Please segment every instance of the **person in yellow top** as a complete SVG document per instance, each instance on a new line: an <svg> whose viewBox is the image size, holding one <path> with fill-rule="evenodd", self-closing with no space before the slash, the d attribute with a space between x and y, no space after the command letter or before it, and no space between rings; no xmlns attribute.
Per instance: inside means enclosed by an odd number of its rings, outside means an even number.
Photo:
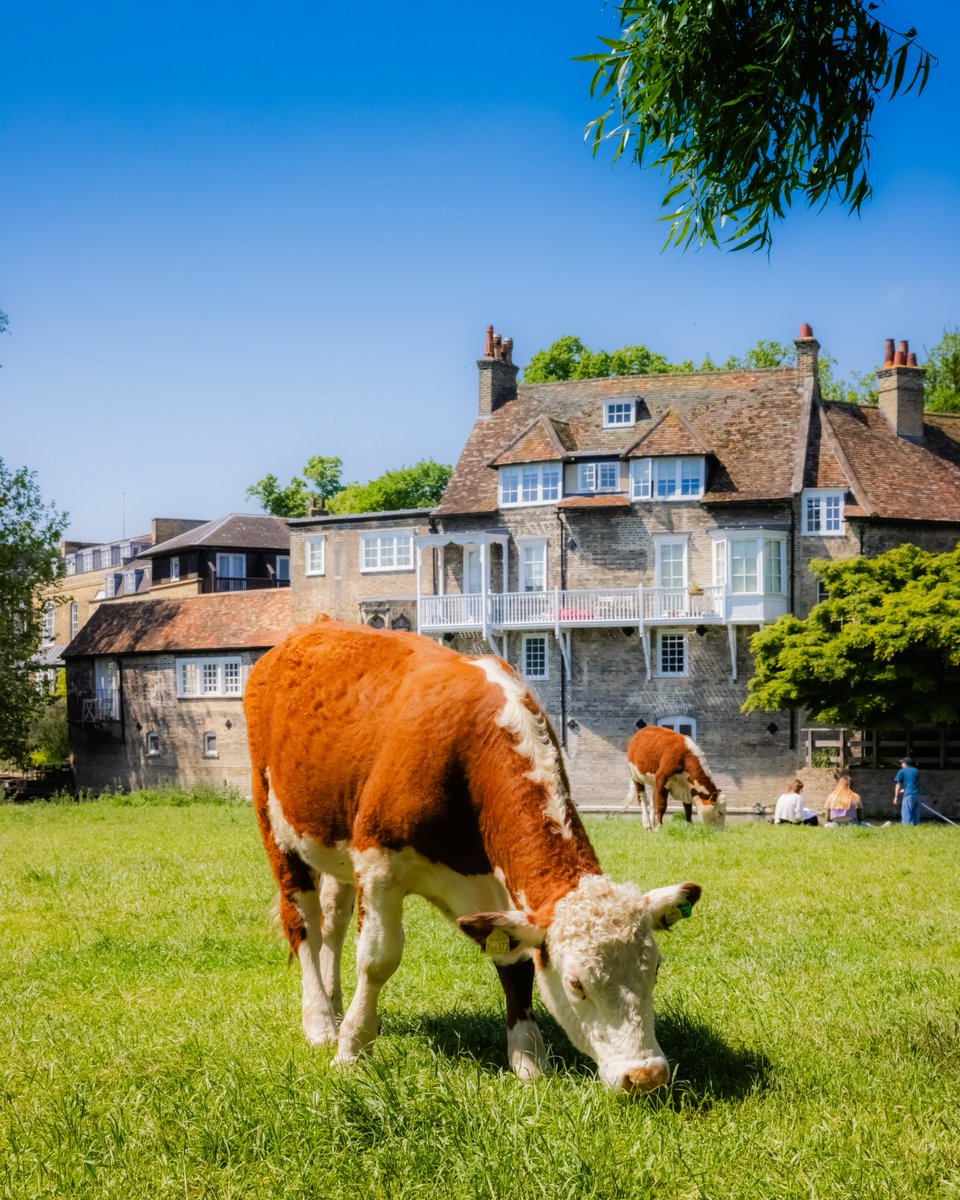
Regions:
<svg viewBox="0 0 960 1200"><path fill-rule="evenodd" d="M827 798L824 813L826 829L842 825L862 823L863 815L860 795L854 792L850 786L851 778L848 773L844 772L837 777L836 785Z"/></svg>

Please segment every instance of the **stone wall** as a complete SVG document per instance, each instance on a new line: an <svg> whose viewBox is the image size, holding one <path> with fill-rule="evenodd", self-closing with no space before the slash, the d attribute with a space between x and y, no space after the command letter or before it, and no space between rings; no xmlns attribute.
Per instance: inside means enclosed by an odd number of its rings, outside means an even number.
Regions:
<svg viewBox="0 0 960 1200"><path fill-rule="evenodd" d="M210 655L185 653L121 656L120 722L79 722L80 709L75 697L92 691L93 662L72 660L68 669L68 687L71 693L71 738L76 781L79 789L127 791L145 787L168 786L189 787L199 783L235 789L246 795L250 795L250 771L242 697L176 697L175 659ZM239 651L243 685L261 651ZM216 756L204 756L204 733L216 734ZM159 755L147 754L147 734L153 732L159 736ZM238 652L218 651L216 657L236 657Z"/></svg>

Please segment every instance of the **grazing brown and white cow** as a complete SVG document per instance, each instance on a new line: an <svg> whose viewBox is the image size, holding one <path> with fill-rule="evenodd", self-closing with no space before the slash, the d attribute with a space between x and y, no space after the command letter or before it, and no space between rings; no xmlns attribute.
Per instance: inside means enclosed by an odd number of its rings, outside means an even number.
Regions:
<svg viewBox="0 0 960 1200"><path fill-rule="evenodd" d="M627 755L632 787L640 804L644 828L659 828L667 809L669 795L682 804L686 821L691 822L694 797L697 802L700 817L704 825L722 829L725 823L726 804L710 775L699 747L688 737L661 726L642 726L628 744Z"/></svg>
<svg viewBox="0 0 960 1200"><path fill-rule="evenodd" d="M338 1044L337 1062L351 1062L368 1049L378 1033L377 995L400 962L404 941L401 910L407 894L423 895L481 947L494 963L506 994L508 1058L518 1077L532 1079L548 1071L546 1051L531 1012L534 971L545 1003L577 1047L597 1060L605 1084L628 1091L650 1090L669 1081L669 1068L655 1037L652 993L660 956L652 934L689 914L702 889L690 883L643 891L605 878L570 797L555 738L542 711L514 672L496 657L465 657L418 636L321 619L263 656L250 673L245 703L253 771L253 795L261 833L279 887L281 924L302 968L302 1023L310 1042ZM341 1020L340 955L355 896L360 899L356 992Z"/></svg>

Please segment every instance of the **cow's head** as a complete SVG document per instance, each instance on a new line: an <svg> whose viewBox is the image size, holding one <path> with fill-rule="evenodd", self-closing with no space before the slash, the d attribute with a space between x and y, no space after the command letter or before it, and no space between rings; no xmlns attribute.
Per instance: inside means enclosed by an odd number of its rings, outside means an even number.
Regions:
<svg viewBox="0 0 960 1200"><path fill-rule="evenodd" d="M521 913L486 914L460 919L461 928L482 944L492 927L509 937L512 945L534 950L539 986L544 1003L578 1049L597 1060L601 1080L613 1089L646 1092L669 1082L669 1067L654 1032L653 992L660 956L653 934L689 914L701 893L700 886L690 883L655 889L645 894L632 884L618 884L601 875L586 875L575 889L558 901L547 927L533 923Z"/></svg>
<svg viewBox="0 0 960 1200"><path fill-rule="evenodd" d="M713 799L709 800L699 797L698 802L699 815L704 826L720 829L724 829L727 809L727 801L717 792Z"/></svg>

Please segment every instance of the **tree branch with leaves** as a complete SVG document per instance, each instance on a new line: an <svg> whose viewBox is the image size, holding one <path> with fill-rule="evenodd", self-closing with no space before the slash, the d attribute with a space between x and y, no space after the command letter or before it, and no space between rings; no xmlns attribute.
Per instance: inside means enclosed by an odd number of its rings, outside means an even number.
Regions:
<svg viewBox="0 0 960 1200"><path fill-rule="evenodd" d="M624 0L618 6L621 36L602 40L606 49L580 59L596 65L590 93L608 104L606 110L586 127L595 154L606 144L612 145L614 162L625 155L639 166L656 166L668 177L663 202L668 230L665 246L718 245L728 226L724 244L735 249L771 247L773 220L782 219L796 197L811 206L835 201L854 214L869 197L870 124L877 100L924 87L935 58L917 43L917 30L894 31L875 15L880 5L852 0L811 0L802 4L773 0Z"/></svg>

